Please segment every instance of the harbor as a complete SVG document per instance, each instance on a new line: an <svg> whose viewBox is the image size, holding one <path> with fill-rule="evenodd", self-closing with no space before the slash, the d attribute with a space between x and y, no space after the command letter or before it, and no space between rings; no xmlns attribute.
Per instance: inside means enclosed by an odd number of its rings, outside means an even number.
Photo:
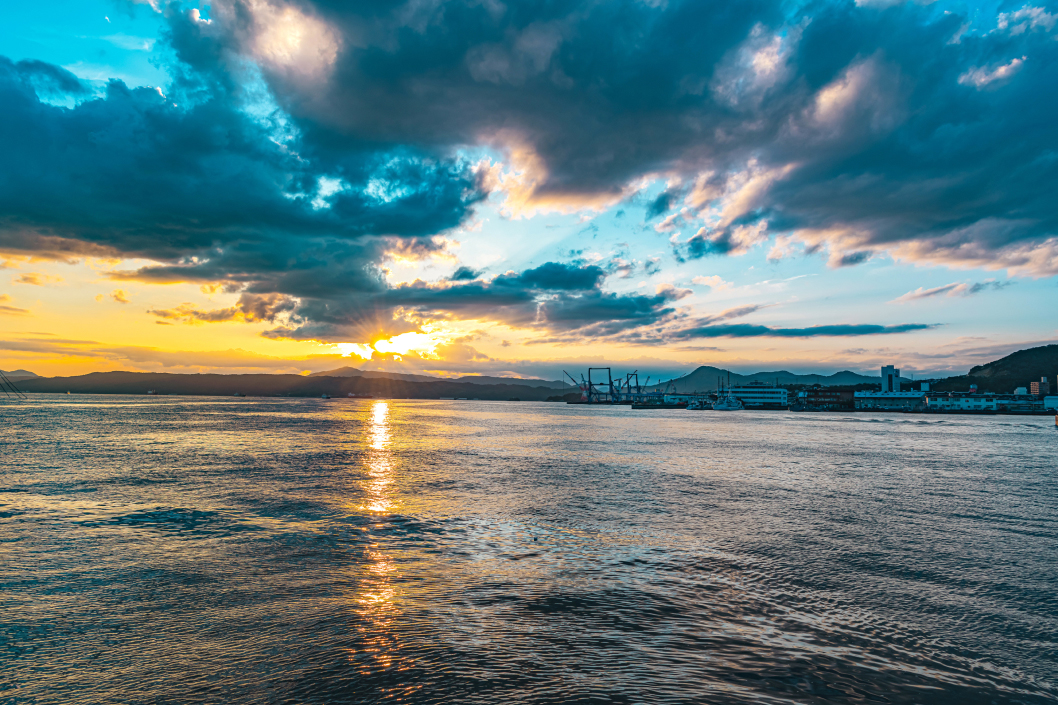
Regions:
<svg viewBox="0 0 1058 705"><path fill-rule="evenodd" d="M1058 395L1050 395L1050 383L1046 377L1004 393L980 391L973 384L967 392L932 390L929 381L916 382L917 389L904 389L899 370L890 365L881 368L880 382L875 389L855 389L839 387L768 384L760 381L731 385L729 372L726 379L718 377L713 390L679 391L676 379L650 385L648 376L641 385L637 371L616 376L611 367L591 367L578 381L568 371L563 373L578 389L580 396L565 403L580 405L627 405L636 410L681 409L695 411L725 411L760 410L802 412L869 412L993 415L1058 415ZM1054 388L1058 392L1058 377Z"/></svg>

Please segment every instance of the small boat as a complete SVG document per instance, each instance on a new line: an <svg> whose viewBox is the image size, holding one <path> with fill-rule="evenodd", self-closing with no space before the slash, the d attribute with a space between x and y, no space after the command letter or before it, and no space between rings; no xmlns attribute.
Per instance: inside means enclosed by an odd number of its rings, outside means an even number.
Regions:
<svg viewBox="0 0 1058 705"><path fill-rule="evenodd" d="M147 395L157 395L157 391L152 389L147 391Z"/></svg>
<svg viewBox="0 0 1058 705"><path fill-rule="evenodd" d="M247 396L243 393L240 392L236 392L232 395L235 397L244 397Z"/></svg>
<svg viewBox="0 0 1058 705"><path fill-rule="evenodd" d="M321 399L328 399L332 398L327 394L325 393L321 395Z"/></svg>
<svg viewBox="0 0 1058 705"><path fill-rule="evenodd" d="M687 410L708 410L712 409L712 404L703 399L695 399L689 403L686 407Z"/></svg>
<svg viewBox="0 0 1058 705"><path fill-rule="evenodd" d="M736 397L729 394L724 398L719 400L711 406L713 410L728 411L743 410L744 407L741 401Z"/></svg>

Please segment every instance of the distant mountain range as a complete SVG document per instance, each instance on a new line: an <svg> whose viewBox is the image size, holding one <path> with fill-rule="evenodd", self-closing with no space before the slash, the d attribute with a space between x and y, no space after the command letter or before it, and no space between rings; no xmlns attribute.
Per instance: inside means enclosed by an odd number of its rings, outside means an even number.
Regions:
<svg viewBox="0 0 1058 705"><path fill-rule="evenodd" d="M36 378L40 376L30 371L19 369L21 370L7 371L0 371L11 380Z"/></svg>
<svg viewBox="0 0 1058 705"><path fill-rule="evenodd" d="M334 397L345 397L350 394L386 398L435 399L442 398L472 398L490 400L518 399L528 401L542 401L555 394L554 388L538 385L517 384L522 380L510 380L502 384L476 384L432 378L427 382L385 378L314 376L282 374L253 374L239 375L144 373L114 371L69 377L37 378L24 378L17 384L22 391L31 392L144 395L151 389L159 395L262 396L318 397L324 394Z"/></svg>
<svg viewBox="0 0 1058 705"><path fill-rule="evenodd" d="M876 377L863 375L849 371L842 371L830 375L808 374L801 375L785 371L761 372L743 375L711 366L701 366L689 374L673 380L677 393L684 393L716 391L719 382L727 386L729 377L731 385L742 385L754 382L783 385L853 386L860 384L880 384L880 376Z"/></svg>
<svg viewBox="0 0 1058 705"><path fill-rule="evenodd" d="M344 367L333 370L313 373L308 377L362 377L366 379L388 379L415 382L450 382L483 385L507 385L514 384L555 389L565 389L571 386L561 381L550 381L534 378L515 378L471 375L463 376L456 378L441 378L432 376L406 373L396 373L380 371L365 371L352 367Z"/></svg>
<svg viewBox="0 0 1058 705"><path fill-rule="evenodd" d="M68 377L44 378L26 370L3 372L24 391L138 394L154 388L161 394L231 395L237 393L260 396L344 396L350 393L413 398L464 397L487 399L505 399L544 400L556 390L568 392L576 389L560 381L482 376L466 376L448 379L423 375L359 370L351 366L305 376L267 374L243 375L110 372ZM1046 377L1052 394L1058 394L1058 345L1048 345L1016 352L999 360L973 367L968 374L934 381L931 387L938 391L966 391L974 383L982 392L1007 393ZM678 392L709 392L717 389L717 383L739 385L755 382L785 385L851 386L880 383L880 377L842 371L830 375L798 374L782 371L739 374L711 366L702 366L671 382ZM912 381L903 378L906 390Z"/></svg>

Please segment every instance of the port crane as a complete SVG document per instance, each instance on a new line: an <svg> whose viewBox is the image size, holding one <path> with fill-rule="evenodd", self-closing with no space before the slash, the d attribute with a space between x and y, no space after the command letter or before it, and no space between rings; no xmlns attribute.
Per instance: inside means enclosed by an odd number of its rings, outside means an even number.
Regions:
<svg viewBox="0 0 1058 705"><path fill-rule="evenodd" d="M650 376L642 383L638 376L638 370L625 374L623 378L614 378L611 367L594 367L588 369L587 379L582 373L579 381L566 371L562 371L581 392L581 398L580 403L599 404L630 404L640 402L645 398L658 396L657 391L652 391L646 388L649 384ZM607 372L605 380L594 378L592 372Z"/></svg>
<svg viewBox="0 0 1058 705"><path fill-rule="evenodd" d="M26 394L20 391L6 375L3 371L0 371L0 388L5 394L8 399L14 398L17 399L24 400L28 398Z"/></svg>
<svg viewBox="0 0 1058 705"><path fill-rule="evenodd" d="M588 368L588 375L586 381L582 373L580 383L563 369L564 373L582 393L582 402L595 404L606 403L616 403L620 386L619 379L616 387L609 367L605 368ZM607 371L607 379L605 383L601 381L596 382L592 380L592 371Z"/></svg>

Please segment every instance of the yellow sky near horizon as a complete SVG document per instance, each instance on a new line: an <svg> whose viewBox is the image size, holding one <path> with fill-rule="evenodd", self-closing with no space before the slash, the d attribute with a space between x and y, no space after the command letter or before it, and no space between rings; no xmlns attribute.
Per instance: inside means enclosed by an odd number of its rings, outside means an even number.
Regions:
<svg viewBox="0 0 1058 705"><path fill-rule="evenodd" d="M69 376L109 370L241 373L310 373L346 366L452 377L469 374L560 379L564 368L575 374L592 364L613 365L620 373L636 369L675 373L708 364L738 370L777 370L833 372L845 369L871 370L890 361L913 369L915 361L949 357L954 374L980 361L980 348L994 343L953 337L941 330L855 340L828 338L716 338L666 346L591 342L574 345L539 342L540 332L482 321L435 320L418 332L395 337L334 343L273 339L261 335L275 323L233 321L217 323L166 320L150 313L188 304L201 311L233 306L239 296L191 283L162 284L109 280L105 272L138 267L145 262L88 260L74 263L9 259L0 274L0 305L1 370L25 369L43 376ZM740 302L738 290L724 290L718 298L721 306ZM414 264L403 263L400 279L413 280ZM360 356L372 345L376 349L370 361ZM748 289L746 295L759 295L759 289Z"/></svg>

